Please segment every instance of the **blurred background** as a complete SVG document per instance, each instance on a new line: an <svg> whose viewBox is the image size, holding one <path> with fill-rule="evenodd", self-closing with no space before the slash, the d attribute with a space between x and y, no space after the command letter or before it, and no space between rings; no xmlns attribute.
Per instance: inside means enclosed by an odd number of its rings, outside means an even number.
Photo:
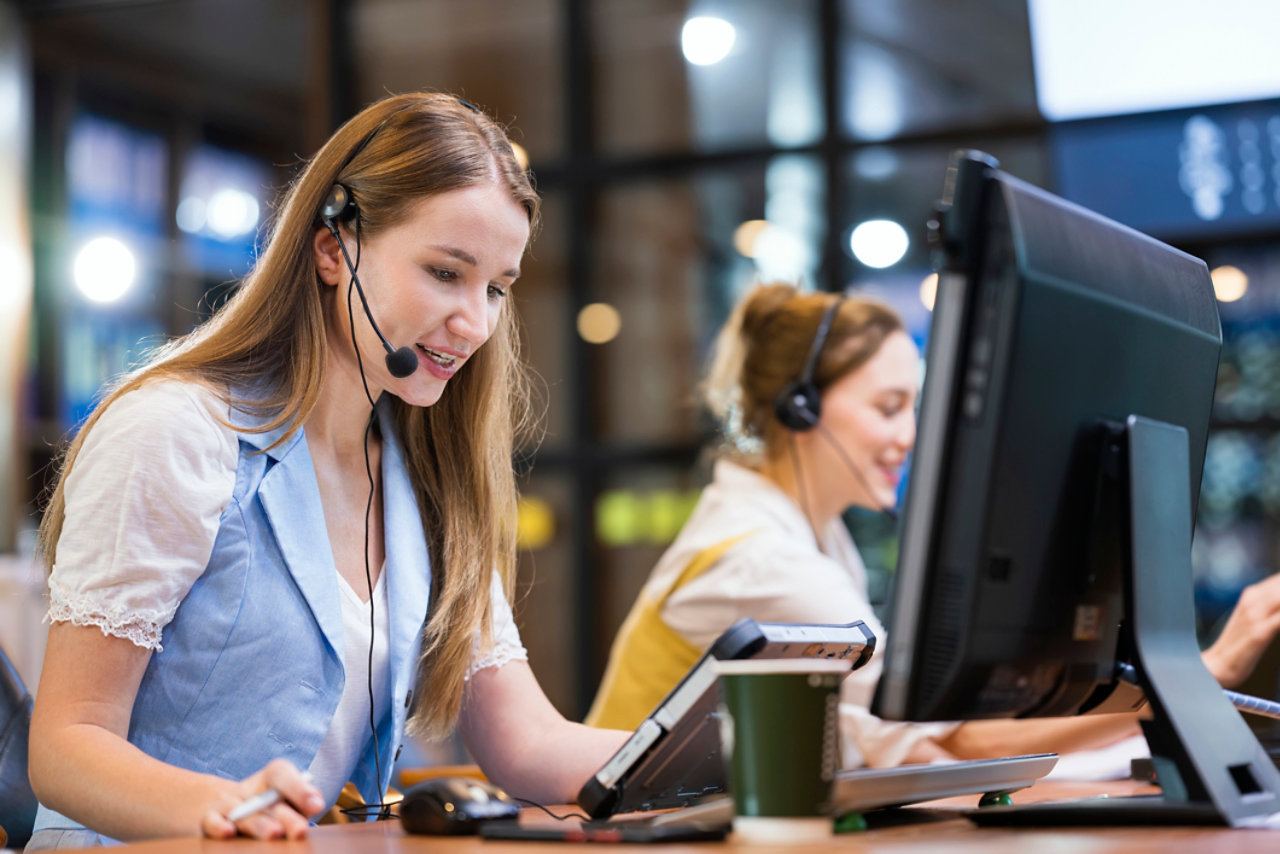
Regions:
<svg viewBox="0 0 1280 854"><path fill-rule="evenodd" d="M927 338L934 281L923 231L953 148L987 150L1011 173L1205 258L1213 272L1226 336L1194 552L1201 635L1209 638L1243 586L1272 572L1280 558L1280 56L1265 37L1280 32L1280 8L1250 0L332 0L0 0L0 448L0 639L33 685L42 653L42 574L31 562L40 500L56 452L90 408L101 385L162 341L207 318L252 263L278 191L333 129L363 105L385 94L427 88L457 93L511 125L545 199L545 224L514 293L532 365L545 381L546 439L517 458L522 477L520 620L533 667L555 705L574 718L586 712L614 634L648 572L690 511L710 468L701 450L713 429L692 401L713 334L737 296L759 278L797 280L819 289L872 293L895 305L920 343ZM894 523L867 513L848 517L882 599L898 555Z"/></svg>

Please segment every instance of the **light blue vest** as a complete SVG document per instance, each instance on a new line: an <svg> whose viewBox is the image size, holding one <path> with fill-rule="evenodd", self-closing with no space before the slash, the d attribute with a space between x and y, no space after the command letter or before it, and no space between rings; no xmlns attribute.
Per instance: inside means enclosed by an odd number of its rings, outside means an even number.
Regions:
<svg viewBox="0 0 1280 854"><path fill-rule="evenodd" d="M345 684L339 583L326 529L316 477L303 430L281 445L265 451L284 431L265 433L239 432L240 452L232 500L222 516L209 563L162 634L163 651L152 655L139 689L130 724L129 741L157 760L230 779L243 779L279 756L304 769L310 765L329 727ZM430 591L430 566L422 522L385 394L378 407L383 440L383 503L390 644L390 710L377 724L382 777L375 781L373 740L369 738L351 778L367 802L373 802L387 786L402 744ZM41 806L34 828L80 828L75 822ZM231 418L239 430L253 423L239 412ZM368 483L363 480L349 487L363 495Z"/></svg>

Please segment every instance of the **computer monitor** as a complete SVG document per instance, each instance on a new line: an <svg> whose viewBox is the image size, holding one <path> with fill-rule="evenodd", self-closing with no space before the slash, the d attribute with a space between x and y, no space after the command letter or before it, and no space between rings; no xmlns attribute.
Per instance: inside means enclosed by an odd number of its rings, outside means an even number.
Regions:
<svg viewBox="0 0 1280 854"><path fill-rule="evenodd" d="M1003 173L993 159L978 151L953 154L933 231L942 258L912 472L907 488L884 674L872 709L890 720L939 720L1070 715L1132 707L1119 675L1129 674L1151 705L1151 720L1142 722L1164 794L1108 813L1092 808L1069 821L1194 821L1242 823L1280 810L1280 775L1201 662L1194 634L1190 546L1221 342L1219 318L1207 267L1197 259Z"/></svg>

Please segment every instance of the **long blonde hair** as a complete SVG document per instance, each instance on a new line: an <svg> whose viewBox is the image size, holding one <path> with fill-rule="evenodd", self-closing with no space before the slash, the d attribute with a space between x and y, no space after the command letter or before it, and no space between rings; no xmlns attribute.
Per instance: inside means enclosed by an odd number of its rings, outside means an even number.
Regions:
<svg viewBox="0 0 1280 854"><path fill-rule="evenodd" d="M775 414L775 403L785 387L800 376L823 316L840 296L832 293L803 293L790 284L758 284L739 301L717 337L703 391L705 405L719 422L726 441L721 453L752 466L781 452L782 427ZM863 297L843 297L813 371L813 383L820 392L870 359L890 334L904 328L901 319L888 305Z"/></svg>
<svg viewBox="0 0 1280 854"><path fill-rule="evenodd" d="M232 297L206 324L162 347L147 365L114 383L68 447L40 528L39 541L45 564L52 568L65 515L65 485L84 440L104 410L122 395L156 378L177 378L204 383L238 409L264 417L262 433L285 426L282 443L298 430L316 405L324 379L328 350L319 281L311 248L320 209L332 185L341 181L361 209L360 234L369 238L404 221L421 198L495 180L522 206L535 230L541 205L525 171L518 165L504 129L469 104L439 93L423 92L391 97L367 107L335 132L285 192L262 256ZM509 597L514 583L516 490L511 461L515 438L529 422L528 378L519 356L518 332L512 311L503 309L493 336L460 369L437 404L425 409L393 400L394 418L418 501L433 569L432 605L418 668L418 685L431 687L416 694L410 727L433 737L447 733L458 716L473 638L478 629L488 638L492 626L489 582L496 567ZM253 400L232 400L230 389L256 388Z"/></svg>

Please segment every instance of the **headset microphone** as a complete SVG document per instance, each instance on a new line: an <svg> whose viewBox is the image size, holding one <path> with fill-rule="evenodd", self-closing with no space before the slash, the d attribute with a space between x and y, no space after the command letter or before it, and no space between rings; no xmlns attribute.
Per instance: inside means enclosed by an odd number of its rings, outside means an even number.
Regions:
<svg viewBox="0 0 1280 854"><path fill-rule="evenodd" d="M416 353L408 347L401 347L387 354L385 360L389 371L395 378L405 378L411 375L417 370L418 360ZM390 351L390 344L384 339L384 346Z"/></svg>
<svg viewBox="0 0 1280 854"><path fill-rule="evenodd" d="M414 350L407 346L395 348L381 331L374 318L352 260L335 222L358 215L356 206L347 189L342 184L334 184L321 210L321 220L337 241L346 264L350 272L364 311L374 332L380 339L386 351L385 361L389 372L396 378L405 378L413 374L418 366L418 357Z"/></svg>
<svg viewBox="0 0 1280 854"><path fill-rule="evenodd" d="M897 510L891 506L883 506L878 503L874 492L866 477L855 464L847 452L825 426L817 423L816 427L833 448L855 478L866 491L869 499L873 504L873 509L886 515L897 521Z"/></svg>

